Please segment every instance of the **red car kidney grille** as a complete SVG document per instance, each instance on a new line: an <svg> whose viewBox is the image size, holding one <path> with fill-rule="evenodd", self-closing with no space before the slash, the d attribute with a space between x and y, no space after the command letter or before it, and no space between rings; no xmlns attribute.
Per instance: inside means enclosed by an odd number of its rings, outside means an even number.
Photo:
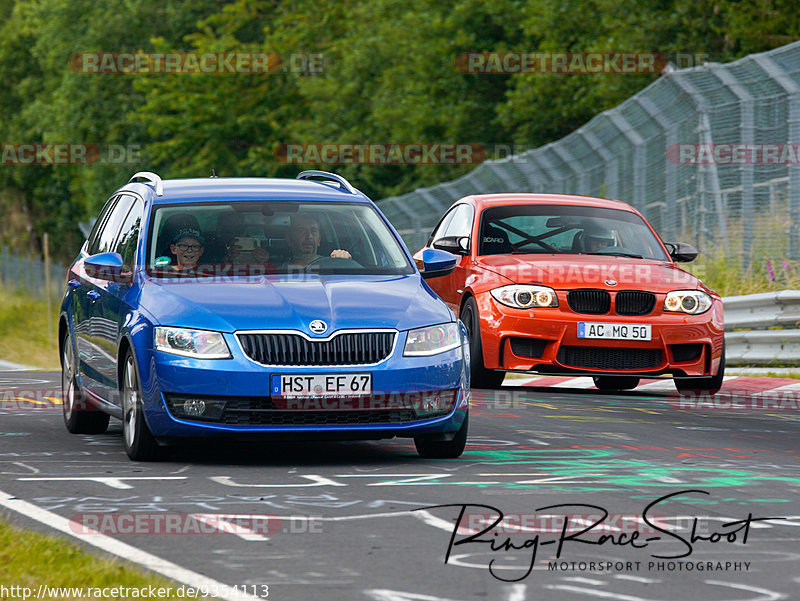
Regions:
<svg viewBox="0 0 800 601"><path fill-rule="evenodd" d="M570 308L576 313L589 314L606 314L609 312L611 303L610 295L606 290L584 289L569 291L567 295L567 301Z"/></svg>

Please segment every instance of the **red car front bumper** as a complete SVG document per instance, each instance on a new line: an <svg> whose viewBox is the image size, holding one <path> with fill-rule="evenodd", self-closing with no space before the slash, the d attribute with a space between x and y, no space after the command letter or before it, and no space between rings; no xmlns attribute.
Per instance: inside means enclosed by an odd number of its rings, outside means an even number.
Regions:
<svg viewBox="0 0 800 601"><path fill-rule="evenodd" d="M539 371L552 373L581 372L588 374L655 375L670 373L679 376L709 376L717 373L723 346L723 310L721 301L715 297L712 307L703 314L695 315L662 311L665 294L657 294L655 308L650 314L641 316L595 315L577 313L571 310L566 299L567 291L558 290L559 307L530 310L516 309L497 302L488 292L476 295L481 327L484 366L489 369ZM596 323L649 324L651 328L651 340L619 340L578 338L578 322Z"/></svg>

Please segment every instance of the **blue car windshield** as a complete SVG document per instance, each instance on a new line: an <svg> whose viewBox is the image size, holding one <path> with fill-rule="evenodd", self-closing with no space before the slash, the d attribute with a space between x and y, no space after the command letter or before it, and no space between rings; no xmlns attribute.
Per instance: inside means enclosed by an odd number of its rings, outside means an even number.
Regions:
<svg viewBox="0 0 800 601"><path fill-rule="evenodd" d="M152 213L147 246L147 271L156 277L185 276L195 277L306 273L381 275L414 274L414 268L401 245L374 207L365 203L281 201L233 201L155 206Z"/></svg>

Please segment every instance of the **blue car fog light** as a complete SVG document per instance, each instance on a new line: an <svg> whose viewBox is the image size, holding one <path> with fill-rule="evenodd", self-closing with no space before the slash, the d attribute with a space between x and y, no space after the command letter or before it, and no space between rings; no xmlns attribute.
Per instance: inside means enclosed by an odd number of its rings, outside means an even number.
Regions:
<svg viewBox="0 0 800 601"><path fill-rule="evenodd" d="M210 420L219 420L224 412L226 402L222 400L203 399L184 397L178 397L171 395L166 397L168 407L171 413L177 417L181 417L189 419Z"/></svg>
<svg viewBox="0 0 800 601"><path fill-rule="evenodd" d="M458 394L458 390L443 390L439 391L434 391L424 392L413 395L412 404L418 417L425 417L446 414L453 410L456 400Z"/></svg>

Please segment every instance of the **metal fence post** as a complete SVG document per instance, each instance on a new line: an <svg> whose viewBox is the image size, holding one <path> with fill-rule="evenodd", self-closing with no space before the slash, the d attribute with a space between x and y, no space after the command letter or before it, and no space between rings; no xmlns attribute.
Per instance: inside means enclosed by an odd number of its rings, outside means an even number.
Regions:
<svg viewBox="0 0 800 601"><path fill-rule="evenodd" d="M586 195L585 176L585 172L582 170L577 168L577 161L570 151L563 147L563 143L558 143L551 145L554 152L568 167L578 179L577 184L579 193ZM566 176L565 179L570 176Z"/></svg>
<svg viewBox="0 0 800 601"><path fill-rule="evenodd" d="M741 109L740 142L745 145L753 145L754 138L753 97L728 70L723 68L718 64L709 65L710 71L732 92L737 96L740 102ZM740 179L742 190L743 252L742 257L743 267L749 267L752 259L754 203L753 172L754 168L752 162L746 162L741 166Z"/></svg>
<svg viewBox="0 0 800 601"><path fill-rule="evenodd" d="M700 134L701 142L711 148L713 144L713 139L708 112L708 104L706 99L694 85L686 78L685 73L678 71L670 75L685 93L692 97L698 109L699 117L698 130ZM726 220L721 196L721 192L716 164L712 161L708 166L702 165L700 170L704 177L703 196L705 195L705 175L708 174L715 209L717 213L718 224L726 253L729 249ZM702 220L705 226L705 215ZM705 210L704 202L701 210Z"/></svg>
<svg viewBox="0 0 800 601"><path fill-rule="evenodd" d="M420 241L423 237L421 224L418 212L412 210L407 207L404 201L400 200L395 200L394 202L401 212L407 215L411 221L414 232L414 236L415 246L420 247L425 243ZM416 249L411 249L412 254Z"/></svg>
<svg viewBox="0 0 800 601"><path fill-rule="evenodd" d="M618 112L610 112L608 116L610 121L622 135L626 138L633 148L633 195L632 204L638 209L644 211L645 200L644 187L645 182L644 173L646 162L646 158L644 154L645 146L645 140L633 128L623 115Z"/></svg>
<svg viewBox="0 0 800 601"><path fill-rule="evenodd" d="M757 64L779 85L786 91L789 111L788 122L788 136L786 142L797 143L800 139L800 86L768 56L764 54L752 55L752 60ZM788 186L789 216L790 221L788 246L790 259L800 260L800 169L791 166L787 168L789 180Z"/></svg>
<svg viewBox="0 0 800 601"><path fill-rule="evenodd" d="M668 220L667 213L667 203L676 197L676 166L670 161L666 160L666 150L671 146L677 143L677 134L673 122L667 118L651 99L643 95L637 95L634 100L661 128L665 133L666 138L665 143L666 148L663 157L665 172L664 200L647 202L644 207L658 206L660 233L669 240L675 240L674 220Z"/></svg>
<svg viewBox="0 0 800 601"><path fill-rule="evenodd" d="M605 165L605 197L611 199L616 199L618 192L618 163L614 154L600 142L595 133L585 127L581 127L577 132L588 144L596 154L600 155L601 159Z"/></svg>
<svg viewBox="0 0 800 601"><path fill-rule="evenodd" d="M550 181L557 190L546 190L546 192L559 193L563 193L564 191L563 179L555 177L554 174L556 171L547 155L546 156L546 150L553 145L549 144L535 152L530 154L530 161L545 174Z"/></svg>

